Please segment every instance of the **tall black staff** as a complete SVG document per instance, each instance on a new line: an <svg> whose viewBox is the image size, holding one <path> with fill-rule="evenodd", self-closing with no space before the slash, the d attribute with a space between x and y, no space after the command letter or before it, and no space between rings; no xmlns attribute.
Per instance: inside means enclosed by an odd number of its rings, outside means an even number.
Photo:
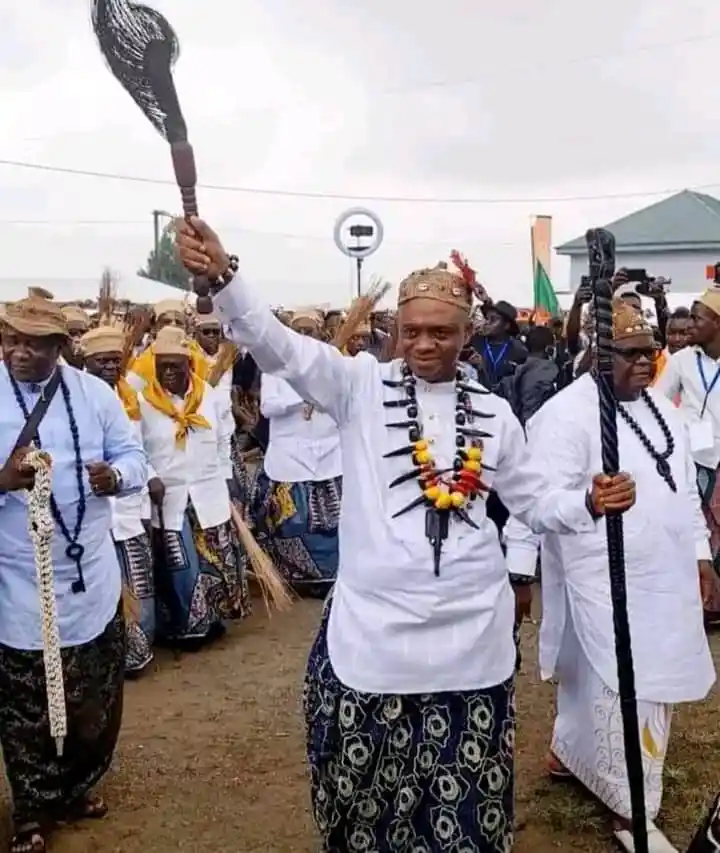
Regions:
<svg viewBox="0 0 720 853"><path fill-rule="evenodd" d="M633 836L635 853L649 853L644 788L644 777L630 630L628 615L623 526L622 514L609 511L606 515L606 531L620 704L624 736L624 744L631 803ZM596 323L597 384L599 393L600 423L603 472L611 477L619 473L620 467L617 427L617 400L615 394L613 374L613 337L612 280L615 270L615 237L605 229L591 229L586 234L589 259L589 278L592 289Z"/></svg>
<svg viewBox="0 0 720 853"><path fill-rule="evenodd" d="M179 44L173 29L161 14L147 6L122 0L92 0L92 24L101 51L112 73L136 103L154 127L169 144L176 181L180 189L184 218L199 215L196 192L197 176L193 148L189 142L187 128L180 106L172 74L172 69L179 55ZM197 296L197 310L201 313L212 313L209 284L206 278L196 277L192 283Z"/></svg>

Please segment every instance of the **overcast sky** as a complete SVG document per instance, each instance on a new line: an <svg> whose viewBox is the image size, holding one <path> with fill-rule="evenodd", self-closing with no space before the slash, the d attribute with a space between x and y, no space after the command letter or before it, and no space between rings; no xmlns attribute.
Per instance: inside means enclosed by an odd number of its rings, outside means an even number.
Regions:
<svg viewBox="0 0 720 853"><path fill-rule="evenodd" d="M174 75L196 153L200 183L340 196L311 198L200 189L201 209L241 259L242 270L274 302L347 304L351 294L349 262L332 245L333 220L345 209L360 203L373 209L385 224L385 243L365 268L396 282L412 269L445 259L453 247L465 252L494 297L530 304L529 222L533 214L552 214L556 244L659 199L658 191L698 187L719 195L717 55L720 44L720 4L715 0L606 0L601 6L582 0L509 0L445 0L440 4L403 0L263 0L154 0L176 30L183 50ZM0 8L0 159L166 180L172 178L167 146L104 66L89 26L89 0L26 0ZM78 176L0 165L0 222L4 231L0 277L97 277L106 264L128 275L143 263L152 243L152 209L180 210L175 187ZM424 203L386 200L382 197L496 200L492 203ZM557 290L568 286L568 267L558 260L551 269ZM574 196L606 198L551 202Z"/></svg>

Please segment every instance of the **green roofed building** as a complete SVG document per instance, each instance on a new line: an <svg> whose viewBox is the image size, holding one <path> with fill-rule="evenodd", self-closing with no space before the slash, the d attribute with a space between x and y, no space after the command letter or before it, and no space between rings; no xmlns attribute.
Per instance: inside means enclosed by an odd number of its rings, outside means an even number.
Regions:
<svg viewBox="0 0 720 853"><path fill-rule="evenodd" d="M672 280L672 293L697 293L706 287L705 268L720 261L720 200L706 194L690 190L685 190L672 196L606 225L602 226L613 233L616 239L617 266L635 269L646 269L650 275L663 276ZM582 275L587 274L587 251L584 235L554 248L556 253L570 258L570 282L573 290L578 287Z"/></svg>

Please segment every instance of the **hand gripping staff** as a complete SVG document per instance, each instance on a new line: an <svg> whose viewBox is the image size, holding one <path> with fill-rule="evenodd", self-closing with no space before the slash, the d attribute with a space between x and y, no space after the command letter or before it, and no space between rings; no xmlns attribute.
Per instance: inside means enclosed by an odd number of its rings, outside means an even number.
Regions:
<svg viewBox="0 0 720 853"><path fill-rule="evenodd" d="M179 44L173 29L161 14L147 6L122 0L92 0L92 25L101 51L112 73L139 107L154 127L169 144L176 181L180 189L184 218L198 215L196 188L197 178L195 159L172 76L172 69L179 55ZM193 282L193 288L197 295L197 311L206 314L212 312L209 283L205 277L196 277Z"/></svg>
<svg viewBox="0 0 720 853"><path fill-rule="evenodd" d="M632 827L635 853L649 853L644 791L644 777L635 685L635 679L628 614L624 548L623 519L620 513L607 512L605 519L620 703L624 735L624 741L632 814ZM604 474L613 476L619 473L620 467L617 425L617 400L615 394L613 375L613 343L612 280L615 270L615 237L605 229L591 229L586 233L589 261L589 282L592 288L596 324L597 382L599 402L602 458Z"/></svg>

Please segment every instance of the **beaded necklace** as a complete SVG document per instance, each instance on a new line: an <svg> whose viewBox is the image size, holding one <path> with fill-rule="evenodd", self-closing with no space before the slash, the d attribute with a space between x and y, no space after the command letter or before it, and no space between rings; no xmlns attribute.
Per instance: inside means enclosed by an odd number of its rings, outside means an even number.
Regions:
<svg viewBox="0 0 720 853"><path fill-rule="evenodd" d="M390 489L415 479L421 491L420 495L394 514L394 519L422 505L426 508L425 534L433 549L435 575L439 577L442 546L448 536L450 518L454 517L478 530L478 526L472 519L467 511L481 494L490 490L482 480L482 472L495 470L483 463L483 440L493 435L473 427L474 419L487 419L495 417L494 413L484 413L474 409L471 395L492 393L471 384L459 369L455 376L455 395L456 454L451 468L438 469L432 456L429 443L424 437L417 397L417 381L408 365L402 364L400 380L382 380L386 387L403 390L404 396L398 400L387 400L382 404L387 408L405 408L406 420L388 423L386 427L407 430L408 444L385 454L384 458L411 456L413 468L398 477L389 484Z"/></svg>
<svg viewBox="0 0 720 853"><path fill-rule="evenodd" d="M75 458L75 470L78 489L78 504L74 528L71 534L63 518L53 493L50 497L50 506L53 517L67 544L65 551L66 557L77 565L78 578L71 586L73 593L86 592L82 563L85 547L78 542L86 512L86 495L78 426L71 403L69 391L62 372L62 368L58 365L56 368L60 373L59 385L68 417ZM30 413L16 380L8 369L7 373L17 402L26 420L30 417ZM41 450L41 441L38 433L35 438L35 445Z"/></svg>
<svg viewBox="0 0 720 853"><path fill-rule="evenodd" d="M656 422L660 427L666 442L666 449L662 452L657 451L638 423L618 401L618 412L639 440L656 464L657 471L673 493L677 493L677 487L668 461L674 452L675 446L673 435L665 420L647 391L643 390L640 397L647 405Z"/></svg>

